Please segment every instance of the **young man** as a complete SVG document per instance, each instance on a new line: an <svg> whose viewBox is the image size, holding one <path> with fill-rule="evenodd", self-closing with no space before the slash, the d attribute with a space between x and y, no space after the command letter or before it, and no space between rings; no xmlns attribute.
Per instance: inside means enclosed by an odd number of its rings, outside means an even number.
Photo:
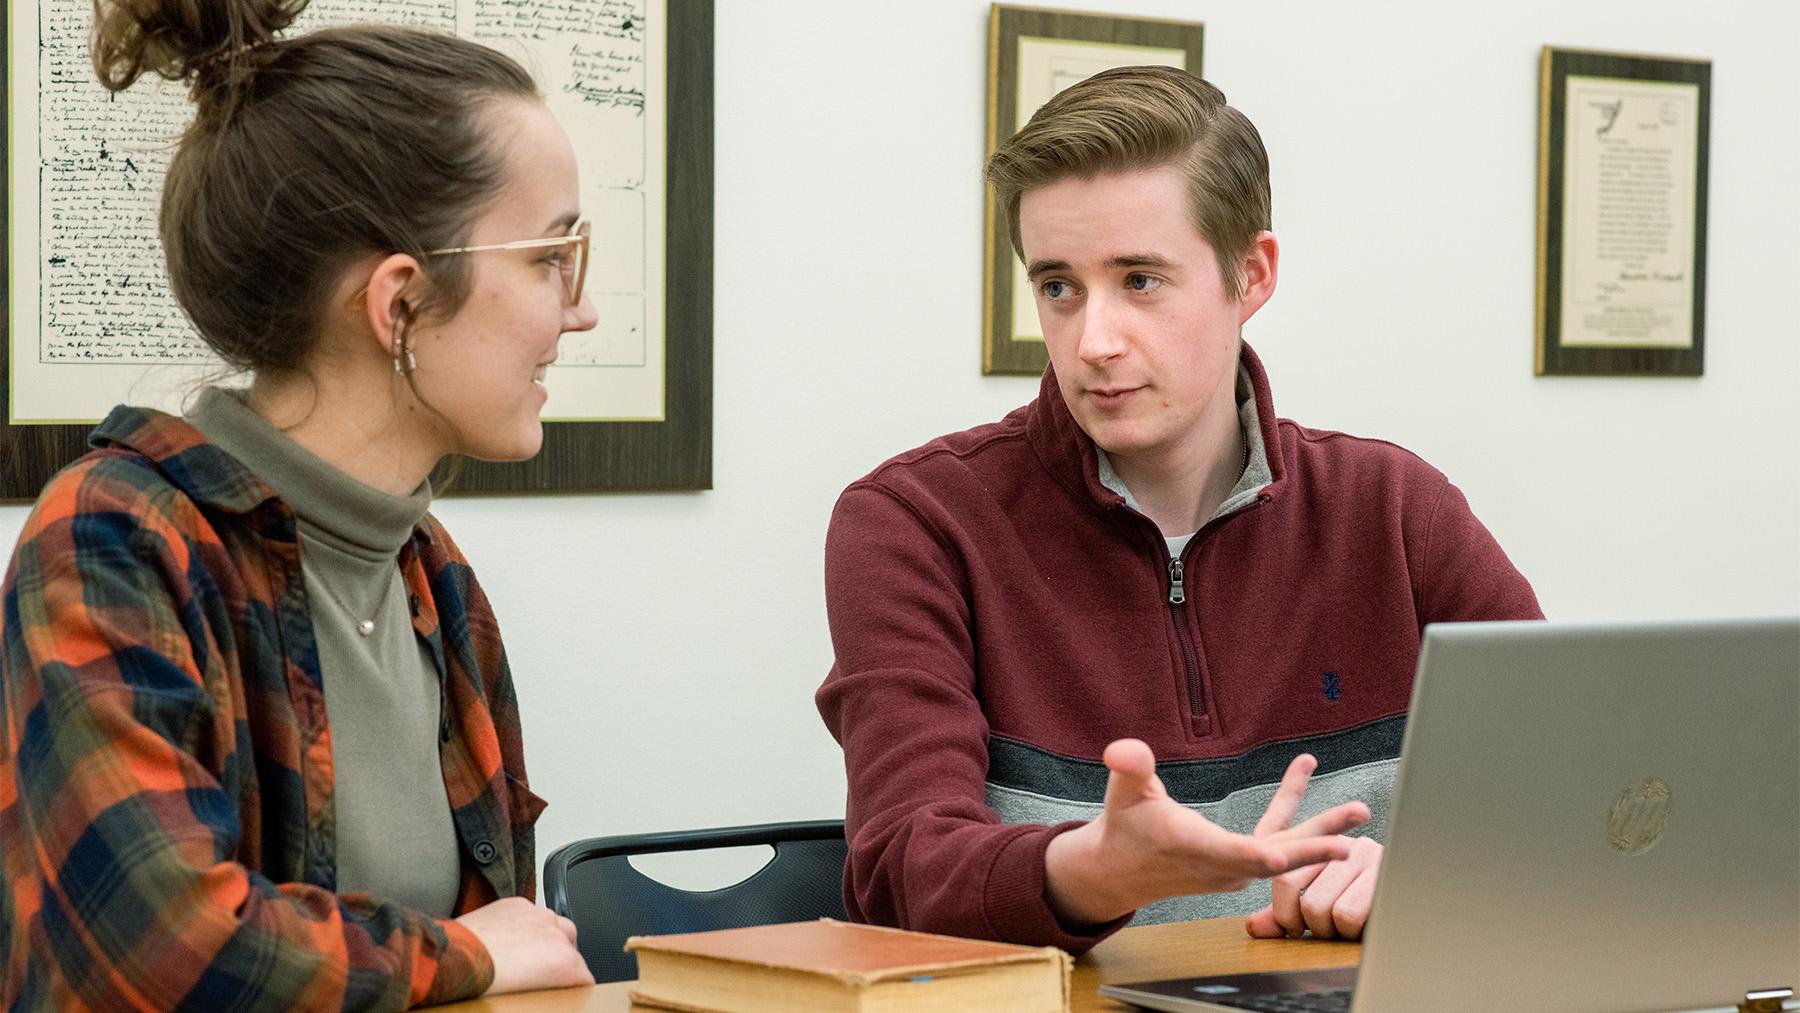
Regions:
<svg viewBox="0 0 1800 1013"><path fill-rule="evenodd" d="M1051 360L1038 399L996 423L942 438L888 461L842 494L827 537L825 588L837 663L817 695L822 716L845 751L849 786L846 900L853 917L905 927L1085 950L1136 913L1141 922L1244 913L1251 934L1357 938L1368 914L1422 626L1431 622L1542 617L1532 590L1443 475L1402 448L1279 420L1261 364L1240 338L1242 325L1274 294L1277 272L1265 153L1254 127L1211 86L1179 70L1142 67L1106 72L1058 94L990 159L987 173L1033 287Z"/></svg>

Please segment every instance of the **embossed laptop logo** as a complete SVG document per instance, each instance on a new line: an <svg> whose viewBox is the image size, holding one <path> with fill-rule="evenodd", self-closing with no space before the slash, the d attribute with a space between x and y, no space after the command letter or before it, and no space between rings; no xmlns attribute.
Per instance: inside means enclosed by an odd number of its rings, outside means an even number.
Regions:
<svg viewBox="0 0 1800 1013"><path fill-rule="evenodd" d="M1614 848L1628 855L1639 855L1650 849L1661 837L1666 829L1671 807L1671 789L1661 778L1650 777L1625 789L1613 804L1608 822L1608 840Z"/></svg>

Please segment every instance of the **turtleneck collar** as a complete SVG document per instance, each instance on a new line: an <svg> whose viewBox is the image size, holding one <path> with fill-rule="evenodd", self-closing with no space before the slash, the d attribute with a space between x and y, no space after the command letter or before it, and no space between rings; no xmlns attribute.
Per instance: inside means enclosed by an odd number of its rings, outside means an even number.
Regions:
<svg viewBox="0 0 1800 1013"><path fill-rule="evenodd" d="M244 392L209 386L185 418L215 444L262 478L294 511L304 529L348 553L371 560L390 559L404 546L430 507L431 489L428 481L408 496L395 496L362 483L312 453L253 411L244 400Z"/></svg>

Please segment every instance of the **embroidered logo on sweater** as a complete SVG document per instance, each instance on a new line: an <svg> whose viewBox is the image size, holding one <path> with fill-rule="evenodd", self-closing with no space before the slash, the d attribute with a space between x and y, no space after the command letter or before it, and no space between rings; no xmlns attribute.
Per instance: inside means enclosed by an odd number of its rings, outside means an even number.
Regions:
<svg viewBox="0 0 1800 1013"><path fill-rule="evenodd" d="M1322 677L1322 693L1325 700L1335 702L1341 698L1341 687L1339 675L1334 672L1325 672Z"/></svg>

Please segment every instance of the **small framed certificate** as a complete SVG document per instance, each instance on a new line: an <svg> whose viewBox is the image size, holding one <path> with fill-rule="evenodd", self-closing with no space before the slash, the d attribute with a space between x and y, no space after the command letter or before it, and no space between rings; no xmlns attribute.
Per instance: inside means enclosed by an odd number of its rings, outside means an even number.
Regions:
<svg viewBox="0 0 1800 1013"><path fill-rule="evenodd" d="M1536 343L1535 371L1539 375L1701 375L1703 368L1707 178L1711 66L1709 61L1545 48L1541 58Z"/></svg>
<svg viewBox="0 0 1800 1013"><path fill-rule="evenodd" d="M1200 75L1204 25L1194 22L1130 18L994 4L990 12L987 152L991 154L1001 142L1016 132L1048 99L1066 87L1102 71L1121 66L1158 65L1177 67ZM1039 375L1046 368L1048 357L1029 284L1012 248L1005 210L996 206L990 190L985 201L984 254L983 373Z"/></svg>

